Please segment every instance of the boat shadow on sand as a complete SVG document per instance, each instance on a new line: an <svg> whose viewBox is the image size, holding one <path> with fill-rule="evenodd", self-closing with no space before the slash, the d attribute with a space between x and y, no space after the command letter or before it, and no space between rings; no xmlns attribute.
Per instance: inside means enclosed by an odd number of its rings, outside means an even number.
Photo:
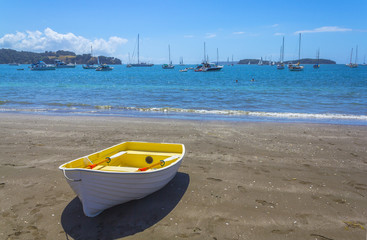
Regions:
<svg viewBox="0 0 367 240"><path fill-rule="evenodd" d="M66 235L66 239L69 236L74 239L114 239L129 236L143 231L158 222L170 213L180 201L189 186L190 179L189 174L178 172L174 178L162 189L144 198L128 202L111 208L104 211L99 215L93 218L85 216L82 209L82 205L78 197L74 198L66 207L63 212L61 218L61 223Z"/></svg>

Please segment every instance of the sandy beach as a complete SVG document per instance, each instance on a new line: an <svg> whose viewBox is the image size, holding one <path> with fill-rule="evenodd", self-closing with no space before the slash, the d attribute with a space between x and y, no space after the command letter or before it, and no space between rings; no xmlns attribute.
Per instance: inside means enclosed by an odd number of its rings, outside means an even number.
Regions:
<svg viewBox="0 0 367 240"><path fill-rule="evenodd" d="M1 206L0 239L217 239L308 239L331 240L347 239L366 240L367 211L367 126L361 126L291 123L221 122L193 121L140 118L72 117L12 114L0 114L0 165L0 200ZM111 208L94 218L84 216L80 202L67 183L58 167L63 163L124 141L130 140L160 142L184 143L187 151L177 175L165 188L147 197Z"/></svg>

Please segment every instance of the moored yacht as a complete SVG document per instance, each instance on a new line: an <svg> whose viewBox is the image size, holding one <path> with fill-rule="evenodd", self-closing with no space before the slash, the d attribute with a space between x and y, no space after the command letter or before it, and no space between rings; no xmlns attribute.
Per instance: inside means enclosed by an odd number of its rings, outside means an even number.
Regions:
<svg viewBox="0 0 367 240"><path fill-rule="evenodd" d="M100 65L97 69L96 67L96 71L109 71L113 70L113 67L110 67L110 66L106 64L104 64Z"/></svg>
<svg viewBox="0 0 367 240"><path fill-rule="evenodd" d="M301 32L299 35L299 47L298 62L297 64L289 64L288 67L290 71L303 71L304 66L300 65L300 57L301 41Z"/></svg>
<svg viewBox="0 0 367 240"><path fill-rule="evenodd" d="M51 70L55 70L55 65L46 64L45 62L41 61L37 62L39 63L33 64L32 63L30 70L35 71Z"/></svg>
<svg viewBox="0 0 367 240"><path fill-rule="evenodd" d="M70 64L72 63L67 64L64 62L58 59L57 60L56 58L55 63L56 68L75 68L76 64Z"/></svg>

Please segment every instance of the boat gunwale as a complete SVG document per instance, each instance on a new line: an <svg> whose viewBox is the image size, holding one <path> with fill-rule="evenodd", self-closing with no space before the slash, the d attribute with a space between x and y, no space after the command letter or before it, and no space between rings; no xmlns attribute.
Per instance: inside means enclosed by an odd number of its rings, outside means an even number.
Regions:
<svg viewBox="0 0 367 240"><path fill-rule="evenodd" d="M181 145L182 147L182 153L176 155L180 155L180 157L169 165L168 166L150 171L129 172L106 171L100 170L89 169L81 168L70 168L62 167L68 164L81 158L84 158L96 153L101 152L102 152L111 148L117 147L117 146L122 144L131 142L142 143L152 143L154 142L133 141L126 141L114 145L96 152L77 158L62 164L59 167L59 169L65 172L66 171L83 171L97 173L118 174L149 174L156 173L158 172L167 170L171 168L182 161L182 159L185 154L185 148L184 144L180 143L156 143L159 144L165 144L170 145L168 144L177 145Z"/></svg>

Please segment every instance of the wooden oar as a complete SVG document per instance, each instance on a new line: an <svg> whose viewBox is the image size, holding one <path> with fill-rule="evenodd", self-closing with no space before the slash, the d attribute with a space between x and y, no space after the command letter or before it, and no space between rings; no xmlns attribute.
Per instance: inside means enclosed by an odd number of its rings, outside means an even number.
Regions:
<svg viewBox="0 0 367 240"><path fill-rule="evenodd" d="M93 164L90 164L86 167L92 169L98 165L99 165L105 162L109 162L113 159L122 155L126 153L127 152L122 151L122 152L117 153L110 157L107 157L103 160L97 163Z"/></svg>
<svg viewBox="0 0 367 240"><path fill-rule="evenodd" d="M170 157L163 160L161 160L158 162L150 166L142 168L140 168L136 171L145 171L154 167L160 165L163 167L164 166L166 162L172 161L180 157L179 155L175 155L175 156Z"/></svg>

